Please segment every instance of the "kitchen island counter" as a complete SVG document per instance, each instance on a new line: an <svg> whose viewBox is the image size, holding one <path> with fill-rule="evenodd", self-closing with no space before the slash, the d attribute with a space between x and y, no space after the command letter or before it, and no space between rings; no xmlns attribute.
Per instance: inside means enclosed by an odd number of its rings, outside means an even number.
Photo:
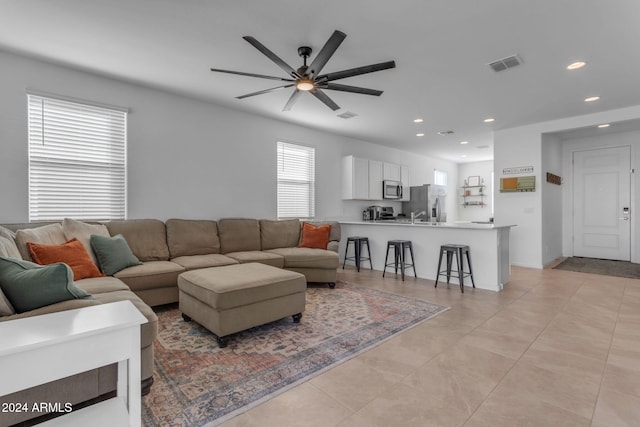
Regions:
<svg viewBox="0 0 640 427"><path fill-rule="evenodd" d="M441 245L448 244L464 244L470 247L474 280L477 288L500 291L509 280L510 272L509 239L510 229L513 225L504 225L473 223L412 223L407 220L386 220L384 221L340 221L343 235L340 247L340 260L344 259L347 237L352 236L366 236L369 240L373 269L383 271L387 246L387 241L400 239L412 241L416 267L417 277L436 280L438 259ZM409 269L404 280L411 280L413 270ZM387 269L387 277L393 277L393 267ZM458 279L452 278L451 282L457 289ZM466 286L471 286L471 280L467 277L464 282ZM440 279L446 289L446 277L442 276ZM446 258L443 259L442 269L446 269ZM392 253L388 262L394 261ZM452 269L456 270L455 261ZM351 247L350 256L354 253Z"/></svg>

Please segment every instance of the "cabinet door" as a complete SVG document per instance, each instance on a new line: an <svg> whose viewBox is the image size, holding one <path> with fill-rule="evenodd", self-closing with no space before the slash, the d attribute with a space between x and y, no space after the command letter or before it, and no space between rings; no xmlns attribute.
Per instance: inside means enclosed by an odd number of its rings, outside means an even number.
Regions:
<svg viewBox="0 0 640 427"><path fill-rule="evenodd" d="M389 163L383 163L383 179L388 180L401 181L401 170L400 165Z"/></svg>
<svg viewBox="0 0 640 427"><path fill-rule="evenodd" d="M383 166L382 162L378 161L369 160L368 163L369 168L368 173L368 195L370 200L382 200L383 198L382 188L383 172Z"/></svg>
<svg viewBox="0 0 640 427"><path fill-rule="evenodd" d="M409 167L404 165L400 165L401 176L401 180L403 188L403 196L400 201L410 201L410 188L409 171Z"/></svg>
<svg viewBox="0 0 640 427"><path fill-rule="evenodd" d="M353 173L352 177L353 181L353 199L365 200L369 198L369 162L367 159L353 158Z"/></svg>

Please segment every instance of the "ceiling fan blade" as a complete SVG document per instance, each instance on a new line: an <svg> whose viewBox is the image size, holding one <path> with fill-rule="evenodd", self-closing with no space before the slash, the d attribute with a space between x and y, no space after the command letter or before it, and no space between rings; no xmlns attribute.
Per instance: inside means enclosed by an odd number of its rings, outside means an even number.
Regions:
<svg viewBox="0 0 640 427"><path fill-rule="evenodd" d="M333 83L326 83L326 84L319 86L323 89L333 90L363 94L371 95L376 96L380 96L383 92L383 91L365 88L358 87L339 84Z"/></svg>
<svg viewBox="0 0 640 427"><path fill-rule="evenodd" d="M296 79L300 77L297 72L274 53L254 38L250 36L244 36L243 38L275 63L289 75Z"/></svg>
<svg viewBox="0 0 640 427"><path fill-rule="evenodd" d="M346 37L346 34L340 31L336 30L334 32L314 59L309 68L310 72L309 74L311 78L319 74L322 69L326 64Z"/></svg>
<svg viewBox="0 0 640 427"><path fill-rule="evenodd" d="M230 74L261 78L274 80L285 81L295 81L292 79L284 78L272 76L250 73L235 71L219 69L211 68L210 70L214 72L218 72Z"/></svg>
<svg viewBox="0 0 640 427"><path fill-rule="evenodd" d="M289 111L302 93L303 92L296 89L294 91L289 99L285 105L283 109L283 111Z"/></svg>
<svg viewBox="0 0 640 427"><path fill-rule="evenodd" d="M388 69L395 68L395 61L389 61L387 62L381 63L365 66L355 68L336 72L330 73L317 77L316 81L329 81L341 79L358 75L379 71Z"/></svg>
<svg viewBox="0 0 640 427"><path fill-rule="evenodd" d="M280 86L260 91L251 93L244 95L236 97L238 99L243 99L245 98L268 93L278 90L294 86L294 84L287 84L289 85Z"/></svg>
<svg viewBox="0 0 640 427"><path fill-rule="evenodd" d="M318 88L310 92L313 95L322 102L334 111L335 111L341 108L340 107L320 89Z"/></svg>

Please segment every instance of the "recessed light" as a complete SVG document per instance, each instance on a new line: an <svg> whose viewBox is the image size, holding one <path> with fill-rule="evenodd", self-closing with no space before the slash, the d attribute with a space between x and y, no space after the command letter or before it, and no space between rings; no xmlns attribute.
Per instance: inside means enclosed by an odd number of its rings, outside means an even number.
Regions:
<svg viewBox="0 0 640 427"><path fill-rule="evenodd" d="M574 70L579 69L585 66L586 64L586 62L582 61L578 61L568 65L566 68L568 70Z"/></svg>
<svg viewBox="0 0 640 427"><path fill-rule="evenodd" d="M421 137L424 136L424 133L417 133L416 135L417 137Z"/></svg>
<svg viewBox="0 0 640 427"><path fill-rule="evenodd" d="M605 124L601 124L596 127L600 128L607 128L611 125L607 123Z"/></svg>
<svg viewBox="0 0 640 427"><path fill-rule="evenodd" d="M490 123L495 121L495 119L493 118L488 118L484 119L485 124L486 123Z"/></svg>
<svg viewBox="0 0 640 427"><path fill-rule="evenodd" d="M413 120L413 122L418 123L424 122L423 121L423 119L421 118L417 118Z"/></svg>
<svg viewBox="0 0 640 427"><path fill-rule="evenodd" d="M598 96L594 96L586 98L585 97L584 102L593 102L598 100L601 98Z"/></svg>
<svg viewBox="0 0 640 427"><path fill-rule="evenodd" d="M460 157L464 158L468 156L465 155L461 155Z"/></svg>
<svg viewBox="0 0 640 427"><path fill-rule="evenodd" d="M468 144L468 141L462 141L459 143L463 145Z"/></svg>

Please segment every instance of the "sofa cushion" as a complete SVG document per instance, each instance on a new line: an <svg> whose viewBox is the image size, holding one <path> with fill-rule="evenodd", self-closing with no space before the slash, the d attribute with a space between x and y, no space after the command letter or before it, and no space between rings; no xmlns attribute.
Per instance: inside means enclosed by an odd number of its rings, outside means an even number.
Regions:
<svg viewBox="0 0 640 427"><path fill-rule="evenodd" d="M74 281L86 278L104 276L93 262L82 243L78 239L74 238L67 242L59 245L48 245L26 242L33 260L40 265L47 265L60 262L67 264L72 269Z"/></svg>
<svg viewBox="0 0 640 427"><path fill-rule="evenodd" d="M3 237L11 240L15 240L16 234L14 231L3 226L0 226L0 237Z"/></svg>
<svg viewBox="0 0 640 427"><path fill-rule="evenodd" d="M166 229L163 221L152 219L141 219L137 220L121 220L111 221L105 224L112 236L119 234L123 235L132 251L140 261L167 261L170 257L169 250L166 241Z"/></svg>
<svg viewBox="0 0 640 427"><path fill-rule="evenodd" d="M259 220L260 227L261 245L262 250L287 247L293 247L297 246L300 239L300 232L301 228L300 221L296 219L291 220L281 220L277 221L271 220Z"/></svg>
<svg viewBox="0 0 640 427"><path fill-rule="evenodd" d="M225 255L217 254L209 254L207 255L199 255L183 256L171 259L171 261L182 266L187 270L213 267L236 264L239 262Z"/></svg>
<svg viewBox="0 0 640 427"><path fill-rule="evenodd" d="M146 304L137 296L129 290L119 290L121 291L108 292L95 295L95 299L103 304L127 300L131 301L138 310L147 318L148 322L140 325L141 334L140 335L140 340L141 348L151 345L157 336L158 324L158 318L151 308Z"/></svg>
<svg viewBox="0 0 640 427"><path fill-rule="evenodd" d="M221 245L221 253L226 254L231 252L252 251L261 251L260 232L260 227L257 219L230 219L222 219L218 221L218 227Z"/></svg>
<svg viewBox="0 0 640 427"><path fill-rule="evenodd" d="M0 288L0 317L12 315L16 313L15 310Z"/></svg>
<svg viewBox="0 0 640 427"><path fill-rule="evenodd" d="M76 286L73 281L73 273L70 267L63 263L59 263L42 266L31 262L9 258L0 257L0 287L17 313L21 313L66 300L92 298L92 296Z"/></svg>
<svg viewBox="0 0 640 427"><path fill-rule="evenodd" d="M113 275L123 269L128 267L142 264L136 256L131 251L125 238L121 235L117 235L113 237L105 237L97 235L92 235L90 239L91 245L96 255L101 271L107 275Z"/></svg>
<svg viewBox="0 0 640 427"><path fill-rule="evenodd" d="M267 252L282 256L284 259L284 268L306 268L329 269L337 269L339 266L339 258L337 253L321 249L311 248L303 248L296 247L292 248L279 248L266 251Z"/></svg>
<svg viewBox="0 0 640 427"><path fill-rule="evenodd" d="M109 276L104 276L97 278L89 278L80 280L75 282L76 285L87 292L95 296L97 294L125 290L129 290L125 283L115 277Z"/></svg>
<svg viewBox="0 0 640 427"><path fill-rule="evenodd" d="M123 281L134 292L139 290L163 288L164 287L176 287L177 279L178 275L186 270L185 268L175 263L168 261L151 261L123 269L113 276Z"/></svg>
<svg viewBox="0 0 640 427"><path fill-rule="evenodd" d="M0 317L0 321L6 321L37 316L45 314L54 313L69 310L87 307L97 305L101 303L93 299L73 299L44 306L33 310L8 316Z"/></svg>
<svg viewBox="0 0 640 427"><path fill-rule="evenodd" d="M5 257L21 259L21 255L16 245L14 240L6 237L0 236L0 255Z"/></svg>
<svg viewBox="0 0 640 427"><path fill-rule="evenodd" d="M242 251L238 252L233 252L225 254L227 256L237 261L242 264L255 262L265 264L276 267L280 268L284 268L284 258L280 255L274 253L270 253L265 251Z"/></svg>
<svg viewBox="0 0 640 427"><path fill-rule="evenodd" d="M314 248L322 249L326 250L329 241L329 237L331 229L331 225L322 225L318 226L305 222L304 222L302 226L301 236L300 240L299 247Z"/></svg>
<svg viewBox="0 0 640 427"><path fill-rule="evenodd" d="M98 263L97 259L92 249L90 242L90 235L97 235L107 237L111 236L106 226L102 224L91 224L67 218L62 220L62 228L66 238L68 240L75 238L79 240L86 250L95 265L99 264Z"/></svg>
<svg viewBox="0 0 640 427"><path fill-rule="evenodd" d="M204 220L193 220L169 219L166 223L167 242L171 258L194 255L220 254L220 241L218 235L218 229L216 221Z"/></svg>
<svg viewBox="0 0 640 427"><path fill-rule="evenodd" d="M27 242L52 245L65 243L67 240L60 223L55 223L38 227L26 229L21 229L16 232L16 244L23 259L28 261L32 261L32 259L27 246Z"/></svg>

